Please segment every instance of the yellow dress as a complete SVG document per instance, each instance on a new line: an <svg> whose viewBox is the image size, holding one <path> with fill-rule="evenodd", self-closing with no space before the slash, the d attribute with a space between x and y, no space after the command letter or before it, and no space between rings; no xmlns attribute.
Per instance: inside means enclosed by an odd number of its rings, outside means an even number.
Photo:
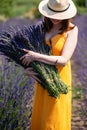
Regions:
<svg viewBox="0 0 87 130"><path fill-rule="evenodd" d="M32 115L31 128L31 130L70 130L71 128L71 92L65 95L63 94L59 97L61 98L54 98L48 95L48 94L47 90L43 89L38 82L37 84L36 82L35 90L34 103ZM61 55L61 52L63 47L65 43L66 37L65 33L61 34L59 34L52 38L52 51L53 55ZM70 61L65 65L67 66L55 66L57 67L61 77L62 81L64 81L67 85L71 86L71 70Z"/></svg>

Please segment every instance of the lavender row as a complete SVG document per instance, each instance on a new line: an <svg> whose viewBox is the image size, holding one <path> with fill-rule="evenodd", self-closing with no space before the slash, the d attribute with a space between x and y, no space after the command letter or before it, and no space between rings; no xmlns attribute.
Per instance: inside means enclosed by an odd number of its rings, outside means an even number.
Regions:
<svg viewBox="0 0 87 130"><path fill-rule="evenodd" d="M34 82L33 80L29 78L24 75L23 74L23 68L20 67L12 62L8 62L5 58L0 56L0 130L11 130L20 129L18 130L24 129L29 130L30 126L31 116L32 112L32 108L33 98L34 88L33 86Z"/></svg>
<svg viewBox="0 0 87 130"><path fill-rule="evenodd" d="M87 95L87 86L86 88L87 84L87 23L86 25L87 21L87 15L83 15L83 16L80 15L74 19L74 21L77 25L79 30L78 40L78 44L74 54L73 60L74 58L76 69L77 67L76 71L76 75L77 73L78 78L81 83L84 94L84 97L86 93Z"/></svg>

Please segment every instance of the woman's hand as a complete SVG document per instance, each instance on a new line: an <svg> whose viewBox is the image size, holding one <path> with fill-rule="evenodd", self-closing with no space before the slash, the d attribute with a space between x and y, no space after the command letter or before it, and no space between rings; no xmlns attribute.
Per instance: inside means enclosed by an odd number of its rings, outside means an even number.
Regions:
<svg viewBox="0 0 87 130"><path fill-rule="evenodd" d="M40 82L40 80L36 77L37 73L36 74L30 66L29 68L25 69L24 74L30 77L31 77L37 81Z"/></svg>
<svg viewBox="0 0 87 130"><path fill-rule="evenodd" d="M27 66L32 62L34 61L35 57L35 53L32 51L25 49L22 50L26 53L26 54L19 59L22 60L22 63Z"/></svg>

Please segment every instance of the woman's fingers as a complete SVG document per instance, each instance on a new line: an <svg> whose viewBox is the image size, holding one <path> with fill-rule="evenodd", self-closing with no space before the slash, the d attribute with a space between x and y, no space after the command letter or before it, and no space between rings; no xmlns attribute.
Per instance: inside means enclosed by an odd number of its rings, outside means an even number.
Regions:
<svg viewBox="0 0 87 130"><path fill-rule="evenodd" d="M28 53L24 55L19 59L22 60L22 63L27 66L33 61L33 57L32 59L31 53L30 55L28 51ZM26 51L27 53L27 50Z"/></svg>
<svg viewBox="0 0 87 130"><path fill-rule="evenodd" d="M32 61L31 57L27 54L26 54L19 59L22 60L22 63L27 66L28 66L31 61L32 63Z"/></svg>
<svg viewBox="0 0 87 130"><path fill-rule="evenodd" d="M25 49L21 49L28 54L29 52L29 50ZM24 59L26 56L26 54L20 58L20 60Z"/></svg>
<svg viewBox="0 0 87 130"><path fill-rule="evenodd" d="M34 72L32 68L28 67L30 68L27 68L24 72L26 75L31 77L37 81L40 82L40 80L36 77L37 73Z"/></svg>
<svg viewBox="0 0 87 130"><path fill-rule="evenodd" d="M27 70L29 71L25 70L24 73L28 75L28 76L37 75L37 73L36 73L32 70Z"/></svg>
<svg viewBox="0 0 87 130"><path fill-rule="evenodd" d="M23 59L22 62L24 65L28 66L30 62L29 60Z"/></svg>
<svg viewBox="0 0 87 130"><path fill-rule="evenodd" d="M25 57L25 55L21 57L20 60L23 60Z"/></svg>
<svg viewBox="0 0 87 130"><path fill-rule="evenodd" d="M33 69L30 67L26 69L25 69L24 73L28 75L32 75L30 76L34 75L34 76L38 74L36 73L35 73Z"/></svg>
<svg viewBox="0 0 87 130"><path fill-rule="evenodd" d="M26 67L25 71L30 71L34 69L31 67L27 68Z"/></svg>
<svg viewBox="0 0 87 130"><path fill-rule="evenodd" d="M22 50L27 53L29 52L29 50L25 49Z"/></svg>
<svg viewBox="0 0 87 130"><path fill-rule="evenodd" d="M40 83L41 81L35 76L33 76L31 77Z"/></svg>
<svg viewBox="0 0 87 130"><path fill-rule="evenodd" d="M24 55L19 59L22 60L26 58L27 60L29 56L30 55L26 54Z"/></svg>

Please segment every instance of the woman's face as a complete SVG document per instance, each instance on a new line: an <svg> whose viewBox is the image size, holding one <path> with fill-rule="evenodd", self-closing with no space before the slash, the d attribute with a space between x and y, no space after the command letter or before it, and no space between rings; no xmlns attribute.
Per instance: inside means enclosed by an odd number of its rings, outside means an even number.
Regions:
<svg viewBox="0 0 87 130"><path fill-rule="evenodd" d="M57 24L61 23L62 20L54 19L50 19L51 21L54 25L59 25Z"/></svg>

